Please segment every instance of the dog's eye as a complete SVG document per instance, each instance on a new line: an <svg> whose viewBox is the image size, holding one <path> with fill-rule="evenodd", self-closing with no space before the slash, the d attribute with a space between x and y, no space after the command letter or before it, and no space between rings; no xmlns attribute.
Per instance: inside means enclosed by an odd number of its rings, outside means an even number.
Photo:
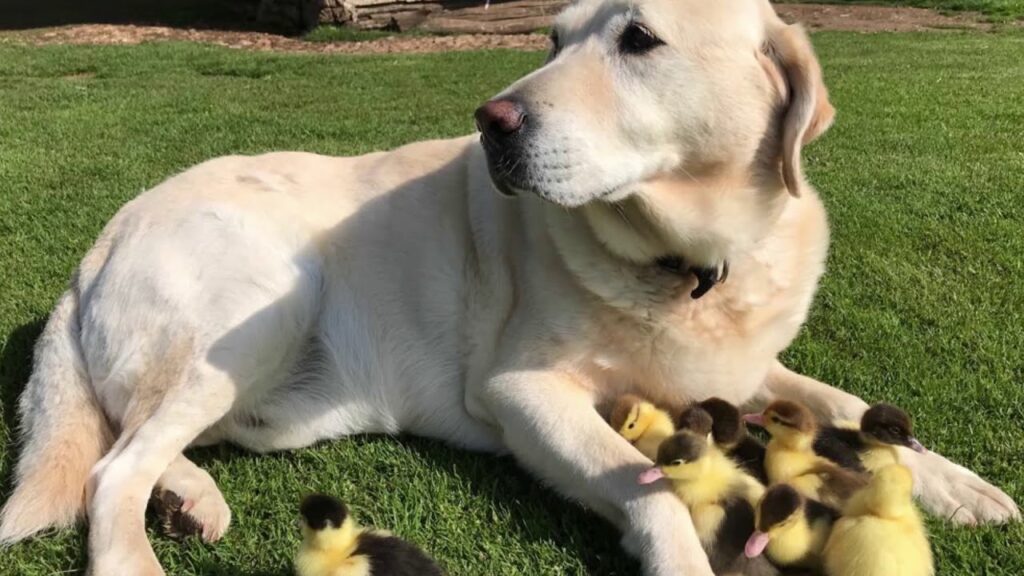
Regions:
<svg viewBox="0 0 1024 576"><path fill-rule="evenodd" d="M551 44L551 57L556 56L559 52L561 48L559 35L557 31L552 30L549 36Z"/></svg>
<svg viewBox="0 0 1024 576"><path fill-rule="evenodd" d="M631 22L624 30L620 38L620 49L623 53L637 55L643 54L665 43L655 35L653 32L644 26L635 22Z"/></svg>

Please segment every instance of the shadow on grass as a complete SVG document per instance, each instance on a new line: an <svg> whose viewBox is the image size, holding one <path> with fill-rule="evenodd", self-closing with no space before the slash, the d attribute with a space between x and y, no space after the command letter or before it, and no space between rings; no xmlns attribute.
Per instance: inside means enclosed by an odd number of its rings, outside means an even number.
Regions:
<svg viewBox="0 0 1024 576"><path fill-rule="evenodd" d="M254 30L267 30L268 26L257 18L260 12L260 0L52 0L48 2L39 2L35 0L4 0L0 21L0 29L12 30L78 24L131 24L199 28ZM301 0L309 4L317 0ZM299 4L300 0L294 0L294 4Z"/></svg>
<svg viewBox="0 0 1024 576"><path fill-rule="evenodd" d="M506 509L515 510L528 503L530 508L547 511L550 522L534 526L525 525L526 520L517 523L518 535L528 540L552 541L562 548L573 550L586 568L586 574L593 576L631 575L640 573L639 564L627 557L619 544L620 535L615 527L595 514L567 500L521 469L512 457L462 453L453 458L451 449L440 442L410 437L397 439L408 451L440 468L454 468L455 474L466 481L473 490Z"/></svg>

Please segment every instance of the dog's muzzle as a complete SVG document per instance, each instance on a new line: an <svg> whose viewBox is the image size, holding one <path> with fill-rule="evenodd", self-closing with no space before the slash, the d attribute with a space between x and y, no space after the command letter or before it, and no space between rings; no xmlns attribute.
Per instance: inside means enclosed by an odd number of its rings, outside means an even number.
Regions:
<svg viewBox="0 0 1024 576"><path fill-rule="evenodd" d="M525 106L521 101L513 97L490 100L477 109L474 115L478 129L481 134L481 142L487 158L490 175L497 189L503 194L513 196L520 190L529 188L525 185L528 168L525 161L525 143L536 122L532 122Z"/></svg>

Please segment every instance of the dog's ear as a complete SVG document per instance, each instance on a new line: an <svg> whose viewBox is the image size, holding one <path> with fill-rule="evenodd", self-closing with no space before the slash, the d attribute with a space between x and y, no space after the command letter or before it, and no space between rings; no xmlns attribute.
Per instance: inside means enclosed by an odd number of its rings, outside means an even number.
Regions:
<svg viewBox="0 0 1024 576"><path fill-rule="evenodd" d="M829 101L827 89L823 81L821 68L808 37L800 25L786 25L781 22L774 22L769 25L767 37L763 50L767 60L776 66L775 70L768 69L769 75L779 86L784 104L784 114L781 126L781 155L783 180L790 194L799 197L802 179L801 152L802 147L824 133L833 121L835 110Z"/></svg>

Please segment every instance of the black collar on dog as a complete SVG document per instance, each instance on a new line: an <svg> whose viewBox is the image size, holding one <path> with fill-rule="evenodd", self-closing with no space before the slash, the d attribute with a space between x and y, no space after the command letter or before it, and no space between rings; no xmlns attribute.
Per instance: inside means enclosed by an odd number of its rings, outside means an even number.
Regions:
<svg viewBox="0 0 1024 576"><path fill-rule="evenodd" d="M656 265L663 270L682 276L693 273L699 283L690 294L693 299L699 299L712 289L716 284L724 283L729 273L729 261L723 261L721 267L708 267L686 266L684 260L677 256L664 256L656 260Z"/></svg>

